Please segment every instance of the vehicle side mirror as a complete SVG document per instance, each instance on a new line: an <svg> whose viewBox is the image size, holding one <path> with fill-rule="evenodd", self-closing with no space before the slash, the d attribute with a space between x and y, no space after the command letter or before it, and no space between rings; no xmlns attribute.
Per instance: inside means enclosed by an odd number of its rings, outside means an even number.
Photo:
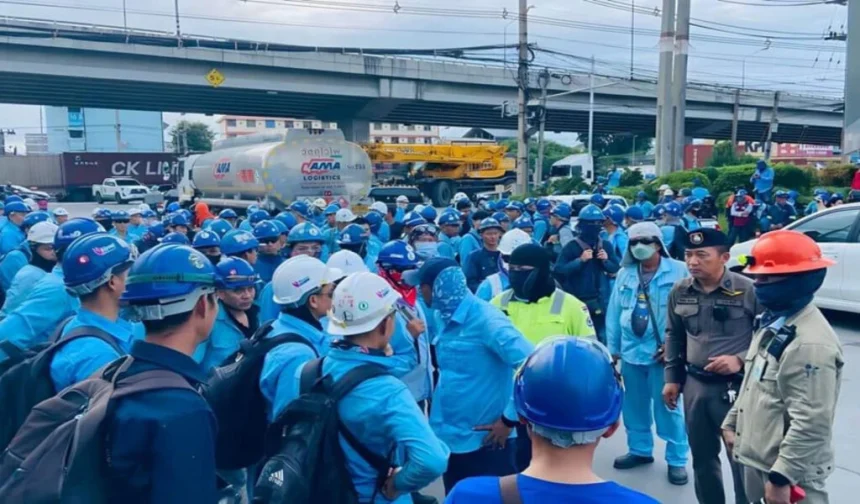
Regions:
<svg viewBox="0 0 860 504"><path fill-rule="evenodd" d="M811 238L816 241L818 241L818 239L821 235L820 231L814 230L805 230L807 231L803 231L803 233Z"/></svg>

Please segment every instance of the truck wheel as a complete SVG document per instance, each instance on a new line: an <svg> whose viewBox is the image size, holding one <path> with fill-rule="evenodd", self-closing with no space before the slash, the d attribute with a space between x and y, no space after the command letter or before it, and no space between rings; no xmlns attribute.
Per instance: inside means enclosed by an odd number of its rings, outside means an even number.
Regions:
<svg viewBox="0 0 860 504"><path fill-rule="evenodd" d="M96 195L96 200L98 204L102 204L104 200L100 192L97 192Z"/></svg>
<svg viewBox="0 0 860 504"><path fill-rule="evenodd" d="M117 203L118 204L122 204L123 202L121 195L118 193L115 194L115 199Z"/></svg>
<svg viewBox="0 0 860 504"><path fill-rule="evenodd" d="M432 188L430 197L435 207L444 207L448 206L453 195L451 182L445 181L438 181Z"/></svg>

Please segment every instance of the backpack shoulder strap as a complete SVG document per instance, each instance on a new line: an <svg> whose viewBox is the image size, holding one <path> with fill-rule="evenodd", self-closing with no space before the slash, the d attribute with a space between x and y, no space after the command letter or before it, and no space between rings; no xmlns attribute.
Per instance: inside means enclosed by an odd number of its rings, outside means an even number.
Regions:
<svg viewBox="0 0 860 504"><path fill-rule="evenodd" d="M52 343L58 342L62 338L63 332L65 328L71 321L75 316L73 315L62 320L55 330L51 336L49 341Z"/></svg>
<svg viewBox="0 0 860 504"><path fill-rule="evenodd" d="M581 248L583 251L591 249L591 246L589 245L580 238L576 237L574 240Z"/></svg>
<svg viewBox="0 0 860 504"><path fill-rule="evenodd" d="M501 477L499 480L500 491L502 500L502 504L522 504L523 501L519 492L517 480L517 474Z"/></svg>
<svg viewBox="0 0 860 504"><path fill-rule="evenodd" d="M307 339L296 333L283 333L269 338L274 346L278 346L287 343L299 343L311 349L316 357L319 357L319 353L316 349Z"/></svg>
<svg viewBox="0 0 860 504"><path fill-rule="evenodd" d="M300 380L300 395L309 392L318 379L322 377L322 365L324 358L318 358L306 363L302 369Z"/></svg>
<svg viewBox="0 0 860 504"><path fill-rule="evenodd" d="M331 396L335 401L339 400L364 381L376 377L390 374L385 368L372 364L367 364L355 368L346 373L341 379L336 381L332 387ZM389 470L392 466L389 459L371 451L358 440L343 423L339 421L339 431L344 437L353 449L379 473L380 477L387 476ZM320 362L320 371L322 358Z"/></svg>
<svg viewBox="0 0 860 504"><path fill-rule="evenodd" d="M274 323L276 319L268 320L259 327L250 338L252 341L256 341L264 339L271 331Z"/></svg>

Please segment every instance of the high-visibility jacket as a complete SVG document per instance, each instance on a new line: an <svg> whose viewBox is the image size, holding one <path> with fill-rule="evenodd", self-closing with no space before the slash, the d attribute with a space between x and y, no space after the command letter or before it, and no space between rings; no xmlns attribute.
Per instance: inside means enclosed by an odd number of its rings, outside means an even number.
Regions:
<svg viewBox="0 0 860 504"><path fill-rule="evenodd" d="M508 315L515 327L523 333L530 342L536 345L548 337L559 335L564 336L587 337L595 337L595 330L587 306L577 298L557 288L552 295L544 297L533 303L526 303L513 298L513 289L508 289L493 299L492 304L498 307Z"/></svg>

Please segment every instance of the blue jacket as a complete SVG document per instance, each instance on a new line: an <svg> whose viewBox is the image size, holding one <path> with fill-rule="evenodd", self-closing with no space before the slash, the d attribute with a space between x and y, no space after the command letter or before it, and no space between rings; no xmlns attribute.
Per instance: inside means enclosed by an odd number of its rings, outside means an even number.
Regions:
<svg viewBox="0 0 860 504"><path fill-rule="evenodd" d="M653 358L659 345L664 342L667 313L668 298L674 284L689 275L684 263L663 257L657 270L649 285L648 294L660 333L655 335L650 317L644 334L640 337L633 332L631 320L636 307L639 287L638 263L623 268L619 271L606 315L606 334L609 351L614 355L621 355L623 362L638 365L651 365L655 363Z"/></svg>
<svg viewBox="0 0 860 504"><path fill-rule="evenodd" d="M213 503L218 501L214 450L216 427L216 420L206 401L197 392L180 389L163 389L131 395L116 401L112 413L105 421L108 443L106 449L110 458L109 473L109 502L121 502L125 504L159 503L172 504ZM188 356L165 347L139 341L132 346L131 354L135 359L127 373L134 374L147 370L164 369L178 373L194 387L205 381L205 376L197 364Z"/></svg>
<svg viewBox="0 0 860 504"><path fill-rule="evenodd" d="M645 219L649 218L653 212L654 206L651 202L647 200L643 200L635 203L635 205L641 208Z"/></svg>
<svg viewBox="0 0 860 504"><path fill-rule="evenodd" d="M346 458L347 467L361 502L369 502L373 495L376 503L408 504L412 502L411 492L419 491L437 479L446 469L450 451L434 434L428 422L405 385L399 380L391 376L380 376L363 382L344 397L338 406L339 416L344 425L372 452L384 456L393 453L393 463L401 468L394 480L394 487L403 493L393 501L387 499L377 491L378 473L341 437L340 442ZM323 374L331 375L334 380L339 379L352 369L360 365L371 363L391 369L390 358L364 353L356 349L333 348L323 362Z"/></svg>
<svg viewBox="0 0 860 504"><path fill-rule="evenodd" d="M554 269L554 274L565 292L571 294L587 304L593 313L595 301L605 311L611 294L610 279L608 275L617 273L620 267L620 261L615 254L613 247L609 246L604 242L603 247L607 254L607 259L603 261L595 258L585 262L580 259L583 249L578 240L573 240L564 247Z"/></svg>
<svg viewBox="0 0 860 504"><path fill-rule="evenodd" d="M417 303L412 312L424 322L427 330L416 339L412 337L407 328L407 321L404 316L397 314L395 328L390 343L394 353L387 361L393 375L399 378L404 382L416 401L421 401L430 398L432 393L432 377L433 369L430 352L431 326L427 319L422 303Z"/></svg>
<svg viewBox="0 0 860 504"><path fill-rule="evenodd" d="M430 421L436 435L455 453L468 453L480 449L486 433L474 430L475 426L493 423L503 415L510 420L518 419L513 404L513 373L533 350L533 346L499 309L484 301L470 295L461 302L448 323L439 328L439 333L434 343L440 372L439 380L433 398ZM513 430L510 437L515 437L517 431Z"/></svg>
<svg viewBox="0 0 860 504"><path fill-rule="evenodd" d="M270 320L278 318L280 311L280 306L275 303L273 299L273 287L271 281L262 288L257 296L257 303L259 308L259 312L258 316L261 324Z"/></svg>
<svg viewBox="0 0 860 504"><path fill-rule="evenodd" d="M775 203L768 206L767 213L770 219L770 223L773 225L780 225L784 226L793 221L797 214L796 209L791 205L787 203L784 205L780 205ZM2 270L2 264L0 264L0 270Z"/></svg>
<svg viewBox="0 0 860 504"><path fill-rule="evenodd" d="M383 243L375 236L371 236L366 245L366 253L364 259L364 263L373 274L378 272L377 260L380 252L383 247Z"/></svg>
<svg viewBox="0 0 860 504"><path fill-rule="evenodd" d="M753 183L756 193L764 193L770 191L773 187L775 173L773 167L768 166L763 170L758 170L757 168L755 173L759 174L759 178L751 178L751 182Z"/></svg>
<svg viewBox="0 0 860 504"><path fill-rule="evenodd" d="M7 220L0 230L0 255L8 253L17 248L26 240L26 236L21 228L17 225Z"/></svg>
<svg viewBox="0 0 860 504"><path fill-rule="evenodd" d="M388 242L390 239L390 227L388 223L384 221L382 221L379 229L377 235L379 239L383 244Z"/></svg>
<svg viewBox="0 0 860 504"><path fill-rule="evenodd" d="M709 190L703 187L693 187L691 193L694 198L700 200L704 200L704 198L710 195Z"/></svg>
<svg viewBox="0 0 860 504"><path fill-rule="evenodd" d="M285 343L270 351L265 357L260 379L260 389L268 404L270 421L274 420L281 411L294 399L299 396L299 387L300 369L303 364L319 356L324 356L329 352L331 339L328 334L307 322L285 313L281 313L268 336L269 338L287 333L295 333L307 340L317 352L302 343Z"/></svg>
<svg viewBox="0 0 860 504"><path fill-rule="evenodd" d="M549 228L549 223L546 217L538 213L534 213L534 221L533 238L538 244L542 243L545 236Z"/></svg>
<svg viewBox="0 0 860 504"><path fill-rule="evenodd" d="M482 281L491 275L499 271L499 265L500 251L492 252L483 247L472 252L464 259L461 257L462 268L467 280L468 287L473 293L477 290Z"/></svg>
<svg viewBox="0 0 860 504"><path fill-rule="evenodd" d="M271 281L274 272L281 263L286 259L280 255L274 254L276 255L258 253L257 262L253 265L256 272L260 277L263 283L267 283Z"/></svg>
<svg viewBox="0 0 860 504"><path fill-rule="evenodd" d="M491 275L482 281L475 293L478 298L483 300L489 302L496 296L500 294L504 291L510 288L510 282L507 272L502 269L500 269L498 273Z"/></svg>
<svg viewBox="0 0 860 504"><path fill-rule="evenodd" d="M199 344L193 356L194 360L199 363L204 371L208 372L212 369L223 364L225 360L238 350L240 342L249 337L231 315L226 307L219 300L219 311L214 325L208 339L204 342ZM249 322L252 326L244 330L252 334L259 326L256 314L258 309L252 306L248 314Z"/></svg>
<svg viewBox="0 0 860 504"><path fill-rule="evenodd" d="M117 359L120 355L111 346L99 339L87 337L70 342L55 353L50 365L50 374L56 391L60 391L89 377L103 366ZM130 352L133 342L138 339L142 339L144 335L142 324L133 324L119 317L115 322L81 307L76 316L63 329L63 337L77 327L84 326L96 327L112 335L125 354Z"/></svg>
<svg viewBox="0 0 860 504"><path fill-rule="evenodd" d="M60 322L76 313L80 307L79 300L69 295L64 288L62 269L58 266L51 272L38 281L28 295L26 300L0 322L0 337L11 342L23 350L46 341L50 338ZM0 362L7 357L4 352L0 351Z"/></svg>
<svg viewBox="0 0 860 504"><path fill-rule="evenodd" d="M701 229L702 225L699 219L693 216L685 214L682 218L682 222L684 227L687 231L692 231L696 230Z"/></svg>
<svg viewBox="0 0 860 504"><path fill-rule="evenodd" d="M6 298L1 311L0 309L0 319L16 309L29 295L34 285L48 273L45 270L31 264L27 264L15 275L9 288L6 292Z"/></svg>
<svg viewBox="0 0 860 504"><path fill-rule="evenodd" d="M244 219L238 227L239 231L240 230L251 232L253 231L253 227L251 224L249 219Z"/></svg>
<svg viewBox="0 0 860 504"><path fill-rule="evenodd" d="M395 222L403 222L406 212L403 208L397 207L395 211L394 218Z"/></svg>
<svg viewBox="0 0 860 504"><path fill-rule="evenodd" d="M3 292L7 292L11 285L16 274L25 266L29 263L32 254L29 247L29 243L25 241L16 249L9 252L0 262L0 286Z"/></svg>
<svg viewBox="0 0 860 504"><path fill-rule="evenodd" d="M439 252L440 256L452 259L456 259L460 249L460 243L462 240L461 236L450 237L444 233L440 233L439 238Z"/></svg>
<svg viewBox="0 0 860 504"><path fill-rule="evenodd" d="M460 264L465 266L468 256L474 251L482 248L482 242L477 232L471 231L463 235L459 243L459 252L458 250Z"/></svg>
<svg viewBox="0 0 860 504"><path fill-rule="evenodd" d="M625 230L619 227L615 232L610 235L605 230L601 234L601 238L612 246L616 256L619 262L624 255L628 247L629 239Z"/></svg>

